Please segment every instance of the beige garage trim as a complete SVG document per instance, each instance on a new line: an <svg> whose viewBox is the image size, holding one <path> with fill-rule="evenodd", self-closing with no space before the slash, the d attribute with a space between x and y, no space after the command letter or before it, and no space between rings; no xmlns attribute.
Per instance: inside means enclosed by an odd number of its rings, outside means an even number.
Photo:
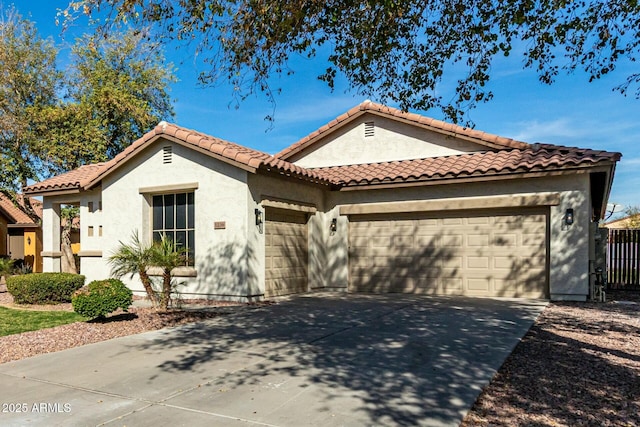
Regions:
<svg viewBox="0 0 640 427"><path fill-rule="evenodd" d="M367 215L354 215L349 218L349 272L350 292L398 292L428 294L448 294L490 297L494 296L540 298L548 297L548 208L525 208L516 210L502 209Z"/></svg>
<svg viewBox="0 0 640 427"><path fill-rule="evenodd" d="M308 241L307 212L302 212L266 207L265 212L265 297L271 297L308 291Z"/></svg>
<svg viewBox="0 0 640 427"><path fill-rule="evenodd" d="M559 205L561 198L560 193L554 192L517 194L502 196L486 196L442 199L400 202L389 202L365 204L344 205L340 207L340 215L355 215L385 213L393 213L439 211L445 211L469 209L506 208L552 206Z"/></svg>

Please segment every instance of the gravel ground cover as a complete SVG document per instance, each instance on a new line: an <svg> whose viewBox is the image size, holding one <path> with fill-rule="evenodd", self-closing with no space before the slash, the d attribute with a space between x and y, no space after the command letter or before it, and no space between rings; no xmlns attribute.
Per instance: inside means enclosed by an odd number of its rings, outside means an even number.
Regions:
<svg viewBox="0 0 640 427"><path fill-rule="evenodd" d="M78 322L47 329L0 337L0 363L4 363L46 353L53 352L110 339L192 322L201 321L222 315L226 312L215 307L238 305L238 303L218 302L199 300L183 301L185 310L170 310L166 312L159 312L151 308L141 307L132 307L126 312L117 312L101 321ZM34 310L61 310L72 311L72 304L42 305L23 306L14 304L11 296L6 290L6 286L0 284L0 305L11 308ZM189 308L195 305L205 308L195 310Z"/></svg>
<svg viewBox="0 0 640 427"><path fill-rule="evenodd" d="M608 303L551 303L545 310L479 397L474 406L462 423L462 427L477 426L640 426L640 293L610 293ZM212 307L193 309L195 302L201 307L205 301L183 301L186 310L177 310L161 313L149 308L133 307L129 312L113 315L103 322L82 322L0 338L0 363L123 336L206 319L222 315L223 311ZM0 287L0 305L12 307L12 297ZM34 309L72 309L67 305L30 307Z"/></svg>
<svg viewBox="0 0 640 427"><path fill-rule="evenodd" d="M461 426L640 426L640 294L619 292L608 295L608 303L553 303L548 306L503 365L490 384L486 387Z"/></svg>

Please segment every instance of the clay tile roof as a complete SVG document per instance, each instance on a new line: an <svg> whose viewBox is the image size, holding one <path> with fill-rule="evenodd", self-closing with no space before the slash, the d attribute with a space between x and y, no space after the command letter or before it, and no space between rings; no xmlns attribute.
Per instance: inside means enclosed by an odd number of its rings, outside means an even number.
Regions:
<svg viewBox="0 0 640 427"><path fill-rule="evenodd" d="M146 147L159 137L164 137L183 145L199 149L224 161L252 170L263 169L282 174L297 176L302 179L326 184L330 183L315 172L292 164L263 152L246 147L169 123L161 122L156 127L134 142L110 161L103 163L86 165L66 173L23 188L24 194L37 194L46 192L87 189L91 188L98 183L106 176Z"/></svg>
<svg viewBox="0 0 640 427"><path fill-rule="evenodd" d="M160 137L166 138L252 172L262 171L326 185L338 186L352 186L385 183L435 180L543 171L565 170L615 162L620 159L621 154L545 144L527 144L473 130L463 130L468 136L489 141L498 141L503 148L459 155L359 165L353 165L317 168L303 168L285 160L285 159L165 122L161 122L158 126L133 143L109 162L83 166L75 170L30 186L23 190L25 194L38 194L60 191L77 191L91 188L118 167ZM395 115L412 116L398 110L371 103L364 103L346 113L351 116L362 110L367 111L375 109ZM444 123L431 119L426 120L444 128ZM414 120L425 120L423 116L415 115ZM451 129L460 132L462 128L452 125ZM335 120L340 121L344 115Z"/></svg>
<svg viewBox="0 0 640 427"><path fill-rule="evenodd" d="M3 213L7 218L11 224L22 225L35 225L36 223L26 212L23 207L23 198L20 194L17 197L18 206L12 201L10 197L0 191L0 213ZM37 199L30 199L31 204L36 214L41 217L42 213L42 205Z"/></svg>
<svg viewBox="0 0 640 427"><path fill-rule="evenodd" d="M500 149L509 148L525 148L528 144L524 142L460 126L424 116L414 113L405 112L401 110L372 102L367 100L344 113L275 155L277 157L286 160L293 155L312 145L316 141L336 128L367 112L371 112L391 118L415 124L430 130L448 134L466 139L488 147Z"/></svg>
<svg viewBox="0 0 640 427"><path fill-rule="evenodd" d="M50 192L55 191L79 190L83 187L83 183L86 183L99 173L107 168L107 163L100 163L96 164L84 165L79 168L34 184L24 188L23 193L28 194L37 193L45 191Z"/></svg>
<svg viewBox="0 0 640 427"><path fill-rule="evenodd" d="M352 186L378 184L390 182L431 181L447 179L535 172L562 170L593 166L599 163L610 163L620 160L620 153L538 144L525 149L516 149L470 153L466 154L421 159L343 166L325 167L314 169L320 174L340 186Z"/></svg>

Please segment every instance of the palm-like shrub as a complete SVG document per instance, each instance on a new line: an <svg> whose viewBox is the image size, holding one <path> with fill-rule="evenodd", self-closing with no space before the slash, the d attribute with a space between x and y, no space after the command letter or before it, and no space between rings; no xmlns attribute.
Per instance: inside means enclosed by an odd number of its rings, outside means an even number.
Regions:
<svg viewBox="0 0 640 427"><path fill-rule="evenodd" d="M128 274L132 276L138 274L149 299L155 307L166 310L170 303L172 291L175 286L172 274L173 269L186 264L187 250L177 245L169 238L163 234L160 240L150 245L146 245L141 242L137 232L133 232L130 245L120 242L119 248L113 253L109 259L112 269L111 273L113 277L119 278ZM153 283L147 270L152 267L159 267L162 271L162 282L161 289L158 293L153 287Z"/></svg>
<svg viewBox="0 0 640 427"><path fill-rule="evenodd" d="M112 267L111 275L116 278L120 278L126 275L132 277L136 274L138 274L148 298L156 308L159 304L159 299L157 294L153 287L151 279L146 270L151 266L151 247L142 243L139 238L137 231L132 234L130 244L126 244L120 241L118 249L109 257L108 261Z"/></svg>
<svg viewBox="0 0 640 427"><path fill-rule="evenodd" d="M186 260L187 250L175 244L175 242L163 234L160 241L155 242L150 251L150 261L152 265L162 269L162 287L160 301L160 308L167 310L173 289L175 284L171 273L174 268L186 265Z"/></svg>

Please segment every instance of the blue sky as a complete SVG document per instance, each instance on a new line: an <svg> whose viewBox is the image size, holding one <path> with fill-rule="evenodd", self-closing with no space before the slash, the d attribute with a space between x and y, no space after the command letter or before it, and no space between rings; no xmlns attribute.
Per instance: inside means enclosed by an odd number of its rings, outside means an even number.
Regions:
<svg viewBox="0 0 640 427"><path fill-rule="evenodd" d="M469 118L475 123L476 129L529 142L539 142L621 152L623 157L617 168L613 189L609 202L624 206L640 206L640 105L640 101L632 96L624 97L611 89L623 82L628 74L639 71L630 64L621 64L615 72L596 82L588 83L588 77L582 73L560 76L554 85L548 86L538 82L535 73L522 69L522 58L513 55L495 62L492 69L492 81L489 87L494 93L494 99L470 112ZM272 125L264 120L265 116L272 113L272 107L260 93L242 102L237 109L229 105L232 101L232 87L222 84L207 89L197 85L198 70L189 51L166 45L165 55L176 67L179 81L172 86L171 94L176 114L172 121L180 125L273 154L296 141L364 100L362 96L347 90L346 81L339 81L332 93L326 85L315 78L325 67L322 61L298 59L293 62L294 75L273 82L284 90L276 99L275 121ZM55 26L56 8L64 8L68 1L32 0L19 0L14 3L23 15L35 21L42 36L52 36L62 47L59 28ZM444 118L436 111L416 112L439 119ZM451 90L444 79L442 91ZM69 50L62 48L61 61Z"/></svg>

